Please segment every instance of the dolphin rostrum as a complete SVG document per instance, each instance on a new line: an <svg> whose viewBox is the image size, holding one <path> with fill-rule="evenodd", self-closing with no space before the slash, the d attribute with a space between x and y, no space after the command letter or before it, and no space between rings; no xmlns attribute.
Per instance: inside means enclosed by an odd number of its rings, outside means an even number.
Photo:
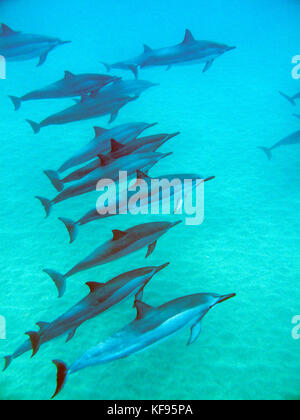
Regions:
<svg viewBox="0 0 300 420"><path fill-rule="evenodd" d="M60 39L56 38L39 35L24 34L21 32L16 32L3 23L0 30L0 55L4 56L7 61L24 61L39 57L39 61L38 66L41 66L45 62L50 51L60 45L69 43L72 41L61 41Z"/></svg>
<svg viewBox="0 0 300 420"><path fill-rule="evenodd" d="M95 138L82 148L73 156L64 163L58 170L59 174L75 166L78 166L94 158L100 154L105 154L109 152L111 145L110 140L114 139L123 144L131 141L140 135L145 130L155 126L158 123L150 124L143 122L136 123L132 123L120 125L111 129L105 129L101 127L94 127L95 133Z"/></svg>
<svg viewBox="0 0 300 420"><path fill-rule="evenodd" d="M89 367L100 365L124 358L147 349L185 328L191 327L191 332L188 345L193 344L198 338L202 329L202 321L206 314L216 305L235 297L236 294L221 295L204 293L182 297L158 307L153 307L139 300L135 302L137 313L136 319L127 326L85 353L69 367L63 362L58 360L53 361L57 368L57 385L56 390L52 398L55 398L63 388L68 377L72 374Z"/></svg>
<svg viewBox="0 0 300 420"><path fill-rule="evenodd" d="M116 119L121 108L122 108L130 102L135 101L138 97L128 97L103 100L100 96L92 97L88 96L82 98L81 102L74 105L62 111L47 118L38 124L30 120L26 120L32 128L35 134L39 133L40 129L52 125L62 125L78 121L90 119L107 115L111 115L110 124Z"/></svg>
<svg viewBox="0 0 300 420"><path fill-rule="evenodd" d="M43 270L52 278L59 292L59 297L64 295L66 288L66 280L70 277L78 273L119 259L144 248L144 247L148 247L147 258L152 254L156 246L158 239L181 222L179 221L173 223L165 222L157 222L138 225L125 231L115 230L113 232L113 239L105 243L98 248L91 254L64 275L52 270L47 269Z"/></svg>
<svg viewBox="0 0 300 420"><path fill-rule="evenodd" d="M204 73L211 67L211 66L216 58L231 50L235 49L235 47L229 47L229 46L208 41L197 41L192 34L190 30L186 30L184 41L180 44L175 46L153 50L148 46L144 45L144 53L139 57L123 62L110 65L105 64L108 70L112 68L115 69L124 69L131 70L137 78L138 76L138 70L149 67L167 66L168 71L172 66L200 63L205 63Z"/></svg>
<svg viewBox="0 0 300 420"><path fill-rule="evenodd" d="M166 134L155 135L141 138L137 138L126 144L120 143L113 139L111 141L111 152L106 156L112 159L119 159L122 157L135 153L139 151L144 153L157 151L160 147L172 138L180 134L179 132L170 135ZM64 184L80 180L81 179L99 167L99 157L86 165L74 171L70 174L61 179L58 172L50 170L44 171L44 172L58 192L61 192L64 188Z"/></svg>
<svg viewBox="0 0 300 420"><path fill-rule="evenodd" d="M120 197L116 197L116 202L112 202L110 208L107 207L99 209L98 207L94 208L77 221L65 218L58 218L65 225L70 237L70 243L73 243L76 239L78 235L79 227L86 225L92 222L105 219L114 216L126 213L130 213L131 210L130 205L131 199L136 193L136 191L129 191L124 199L121 193ZM179 180L183 189L170 188L170 197L165 198L170 200L170 209L172 205L171 201L175 204L177 209L179 205L183 206L185 197L193 190L197 187L197 183L202 179L204 183L211 180L215 177L208 177L206 178L196 174L172 174L155 177L156 181L166 180L170 182L174 180ZM151 182L152 178L138 170L137 175L137 185L141 179L147 182L147 190L146 195L148 196L146 202L146 207L149 213L150 213L152 205L156 202L163 203L164 201L163 187L155 195L152 189ZM184 185L184 180L192 180L190 189ZM141 205L141 210L144 208Z"/></svg>
<svg viewBox="0 0 300 420"><path fill-rule="evenodd" d="M43 322L38 322L36 325L40 328L39 332L30 332L26 333L30 338L17 349L14 354L5 357L5 365L4 370L6 370L13 360L19 357L28 351L33 350L33 356L36 354L41 346L46 343L65 334L68 334L67 342L73 338L77 329L85 322L103 313L131 296L135 296L136 299L142 299L143 295L144 289L154 275L168 266L168 263L158 267L146 267L122 274L106 283L91 282L86 284L90 290L90 294L61 316L51 323Z"/></svg>
<svg viewBox="0 0 300 420"><path fill-rule="evenodd" d="M15 96L9 96L15 106L15 110L18 110L21 106L22 102L34 100L52 99L73 97L86 95L90 93L97 92L104 87L121 79L116 77L99 74L85 74L75 75L68 71L65 71L65 75L63 79L58 81L43 88L29 93L20 98Z"/></svg>
<svg viewBox="0 0 300 420"><path fill-rule="evenodd" d="M279 92L279 94L289 101L292 105L296 106L296 100L299 99L300 99L300 92L291 97L282 92Z"/></svg>
<svg viewBox="0 0 300 420"><path fill-rule="evenodd" d="M258 148L264 151L270 161L272 158L272 152L273 150L283 146L286 146L298 144L300 143L300 131L298 131L281 140L271 147L270 148L264 147L260 147Z"/></svg>
<svg viewBox="0 0 300 420"><path fill-rule="evenodd" d="M99 161L99 168L94 170L86 176L77 182L72 183L71 186L64 190L52 200L37 196L36 198L42 203L46 213L46 218L48 217L53 206L54 205L61 202L96 190L98 182L103 179L108 179L117 182L119 179L120 171L127 172L127 176L129 177L136 173L137 170L152 167L162 159L168 157L171 153L167 153L163 154L159 153L150 152L148 153L137 153L114 160L103 155L99 155L100 160Z"/></svg>

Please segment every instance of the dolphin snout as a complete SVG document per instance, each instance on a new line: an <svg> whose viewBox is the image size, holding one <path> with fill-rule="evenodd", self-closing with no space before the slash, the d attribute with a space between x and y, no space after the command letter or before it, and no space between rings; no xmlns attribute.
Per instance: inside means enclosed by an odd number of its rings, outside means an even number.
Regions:
<svg viewBox="0 0 300 420"><path fill-rule="evenodd" d="M166 267L170 265L169 261L168 263L166 263L158 267L156 267L156 273L160 272L161 271L166 268Z"/></svg>
<svg viewBox="0 0 300 420"><path fill-rule="evenodd" d="M70 41L60 41L60 45L62 45L72 43L72 41L68 40Z"/></svg>
<svg viewBox="0 0 300 420"><path fill-rule="evenodd" d="M227 47L227 51L230 51L235 49L238 47Z"/></svg>
<svg viewBox="0 0 300 420"><path fill-rule="evenodd" d="M219 301L216 303L218 304L222 303L226 301L235 297L236 297L236 294L234 293L232 294L224 295L220 297Z"/></svg>
<svg viewBox="0 0 300 420"><path fill-rule="evenodd" d="M182 223L184 221L180 220L175 222L171 225L171 229L172 228Z"/></svg>

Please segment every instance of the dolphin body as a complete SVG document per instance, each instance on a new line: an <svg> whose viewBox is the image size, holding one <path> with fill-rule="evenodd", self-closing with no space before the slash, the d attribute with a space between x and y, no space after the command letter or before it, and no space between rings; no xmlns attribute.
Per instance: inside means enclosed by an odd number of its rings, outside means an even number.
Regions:
<svg viewBox="0 0 300 420"><path fill-rule="evenodd" d="M30 120L26 120L32 128L35 134L39 133L40 129L52 125L64 125L73 122L85 120L107 115L111 115L110 124L116 119L121 108L122 108L129 103L137 99L137 97L132 97L116 98L111 101L108 97L105 101L100 97L93 97L83 97L80 103L78 103L58 113L47 118L38 124Z"/></svg>
<svg viewBox="0 0 300 420"><path fill-rule="evenodd" d="M89 367L100 365L124 358L149 348L155 344L175 334L184 328L191 327L191 332L188 345L193 344L198 338L202 329L202 320L209 311L218 304L228 300L236 296L235 294L222 295L206 293L204 293L182 297L155 308L139 300L134 303L137 310L137 317L133 322L110 337L85 353L74 363L68 368L64 362L57 360L53 361L57 368L57 388L52 398L55 398L63 388L68 377L72 374Z"/></svg>
<svg viewBox="0 0 300 420"><path fill-rule="evenodd" d="M300 99L300 92L291 97L282 92L279 92L279 94L289 101L292 105L296 106L296 100L299 99Z"/></svg>
<svg viewBox="0 0 300 420"><path fill-rule="evenodd" d="M174 66L198 63L205 63L204 73L211 67L211 66L216 58L231 50L236 48L208 41L197 41L192 34L190 30L186 30L184 41L180 44L175 46L153 50L148 46L144 45L144 53L140 56L130 60L110 65L104 63L107 69L122 69L131 70L137 79L138 75L138 70L144 68L166 66L168 70Z"/></svg>
<svg viewBox="0 0 300 420"><path fill-rule="evenodd" d="M90 290L89 295L79 302L64 314L51 323L41 322L35 324L40 328L39 332L30 332L26 333L30 338L19 347L13 355L5 356L5 365L4 370L6 370L13 360L19 357L32 349L34 356L42 345L65 334L68 334L67 342L73 338L77 329L85 322L101 314L110 309L124 300L133 296L137 299L141 299L143 296L144 289L155 274L167 267L169 263L158 267L146 267L125 273L113 279L107 283L100 283L92 282L87 284Z"/></svg>
<svg viewBox="0 0 300 420"><path fill-rule="evenodd" d="M77 153L65 162L58 170L59 174L75 166L78 166L94 158L100 154L105 154L110 151L111 139L114 139L123 144L131 141L140 135L144 131L156 125L158 123L152 124L148 124L143 122L124 124L108 130L101 127L95 127L95 138L84 147L80 149Z"/></svg>
<svg viewBox="0 0 300 420"><path fill-rule="evenodd" d="M97 92L104 87L120 79L116 77L98 74L85 74L75 75L66 70L64 78L41 89L29 93L20 98L15 96L10 96L16 110L20 109L22 102L34 100L64 98L88 95L88 94Z"/></svg>
<svg viewBox="0 0 300 420"><path fill-rule="evenodd" d="M145 153L157 151L162 145L172 138L180 134L179 132L170 135L166 134L156 135L135 139L124 145L112 139L111 142L111 153L107 154L107 158L115 160L139 151ZM99 167L99 158L97 158L81 168L76 170L62 179L60 179L59 173L54 171L48 170L44 172L58 192L64 191L64 184L77 181L81 179ZM100 159L102 159L101 155Z"/></svg>
<svg viewBox="0 0 300 420"><path fill-rule="evenodd" d="M298 131L294 133L287 137L286 137L278 142L270 148L264 147L259 147L259 149L263 150L263 151L267 156L270 161L272 158L272 152L273 150L283 146L286 146L298 144L300 143L300 131Z"/></svg>
<svg viewBox="0 0 300 420"><path fill-rule="evenodd" d="M163 222L149 223L136 226L125 231L115 230L113 232L113 239L105 243L95 250L95 251L65 274L65 276L53 270L45 269L44 272L50 276L54 282L59 292L59 297L64 295L66 288L66 280L72 276L78 273L116 260L131 254L145 247L148 247L147 258L152 254L155 249L158 239L161 237L171 229L181 222L174 222L176 223Z"/></svg>
<svg viewBox="0 0 300 420"><path fill-rule="evenodd" d="M164 154L156 153L150 152L152 153L138 153L115 160L109 160L104 156L99 156L102 160L102 166L99 160L99 168L90 173L81 180L72 184L71 186L64 190L52 200L37 196L36 198L42 203L46 213L46 219L49 215L53 205L77 196L85 194L96 190L98 182L102 179L108 179L117 182L119 179L119 175L120 171L126 171L128 176L133 175L137 170L154 166L158 161L170 155L170 153Z"/></svg>
<svg viewBox="0 0 300 420"><path fill-rule="evenodd" d="M24 61L33 59L39 56L39 61L38 66L41 66L45 62L50 51L61 45L69 43L72 41L61 41L60 39L56 38L39 35L24 34L21 32L16 32L3 23L0 30L0 55L4 56L7 61Z"/></svg>
<svg viewBox="0 0 300 420"><path fill-rule="evenodd" d="M121 197L118 197L115 203L112 203L110 208L94 208L77 221L72 221L71 219L63 218L58 219L65 225L70 237L70 243L73 243L76 239L78 235L79 227L95 221L102 220L114 216L126 213L130 213L131 209L129 204L131 199L137 192L130 191L125 198ZM155 177L158 181L165 180L171 182L176 179L181 181L182 185L186 179L192 180L190 188L183 188L179 191L174 188L171 188L170 193L170 208L175 207L175 201L177 210L179 206L183 206L185 197L197 187L200 179L204 182L211 181L214 177L205 178L197 174L172 174L170 175L164 175ZM140 179L146 181L149 190L146 192L147 198L147 202L146 209L150 212L152 203L159 202L161 207L164 201L163 191L161 188L158 194L154 194L151 187L151 178L140 171L137 172L137 182L138 184ZM141 206L141 211L145 207Z"/></svg>
<svg viewBox="0 0 300 420"><path fill-rule="evenodd" d="M118 80L114 84L107 86L96 95L104 99L109 98L113 99L114 98L126 97L131 96L135 96L139 97L143 92L149 89L159 85L147 81L141 80Z"/></svg>

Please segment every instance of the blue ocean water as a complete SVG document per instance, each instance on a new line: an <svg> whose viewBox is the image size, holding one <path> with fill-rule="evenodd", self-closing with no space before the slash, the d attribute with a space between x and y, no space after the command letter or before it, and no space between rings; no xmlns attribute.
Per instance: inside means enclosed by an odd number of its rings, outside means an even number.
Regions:
<svg viewBox="0 0 300 420"><path fill-rule="evenodd" d="M198 292L237 293L237 298L219 306L204 319L202 335L192 347L186 347L189 331L184 331L148 351L114 363L83 371L71 377L60 399L300 399L299 358L299 341L292 339L292 318L300 313L298 284L300 268L299 255L300 206L299 145L278 149L270 163L257 147L271 145L299 128L299 120L292 117L294 108L278 94L278 90L293 94L299 91L299 82L291 79L292 57L298 54L300 3L296 0L212 0L208 2L201 0L121 0L109 2L94 0L3 0L0 5L1 21L13 28L24 32L57 36L73 42L51 52L44 66L36 69L34 61L7 64L7 80L0 80L1 140L0 274L1 290L0 314L7 319L7 340L0 340L0 354L9 355L24 341L24 332L32 329L37 321L51 321L87 294L86 281L104 282L125 271L146 265L143 251L111 264L88 271L70 279L67 295L61 300L56 299L56 289L41 269L48 267L64 272L109 238L113 229L123 229L154 219L150 216L124 216L88 225L81 230L77 241L70 247L65 229L56 217L80 217L95 203L95 196L80 197L57 206L50 219L45 220L42 208L33 196L40 195L53 198L54 190L42 172L46 169L56 169L79 148L92 139L94 125L108 127L108 119L104 118L44 129L36 137L24 120L28 118L37 121L70 105L71 99L23 103L20 111L15 113L7 95L21 95L61 78L64 70L80 73L105 71L99 61L114 62L138 55L144 42L154 48L176 44L183 40L185 29L189 28L197 39L207 39L236 46L235 50L219 58L207 73L202 73L202 65L174 68L167 72L162 68L142 71L141 78L160 84L123 109L115 125L134 121L159 122L152 133L181 131L181 136L166 144L162 150L175 153L153 169L152 174L195 172L217 176L205 189L205 223L197 227L180 226L161 239L150 261L154 266L170 260L171 266L150 282L145 293L145 302L155 306L180 296ZM135 318L130 302L125 303L82 326L73 340L65 345L64 337L45 345L33 360L29 354L20 357L0 378L0 399L48 399L55 388L56 371L50 360L56 358L71 363L85 351ZM117 71L113 73L130 79L131 73Z"/></svg>

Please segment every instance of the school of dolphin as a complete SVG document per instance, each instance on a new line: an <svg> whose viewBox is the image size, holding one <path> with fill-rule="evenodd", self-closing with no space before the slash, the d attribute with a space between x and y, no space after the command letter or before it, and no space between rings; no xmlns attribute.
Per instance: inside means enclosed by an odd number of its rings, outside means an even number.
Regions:
<svg viewBox="0 0 300 420"><path fill-rule="evenodd" d="M133 322L86 352L69 366L59 360L52 361L57 368L57 385L53 398L60 393L70 375L83 369L120 359L149 348L156 343L187 327L191 329L188 345L194 343L200 334L202 320L213 307L234 297L234 293L224 295L212 293L198 293L182 297L154 308L143 301L144 289L151 280L170 264L166 263L160 266L143 267L120 275L106 283L88 282L89 294L64 314L52 322L37 322L38 331L28 331L26 341L11 355L5 357L5 371L14 360L30 350L35 356L42 345L64 334L71 340L81 325L132 296L137 314ZM182 42L176 46L154 50L145 45L143 54L127 61L105 66L109 70L114 69L129 70L135 75L135 80L123 80L119 77L99 74L76 74L66 71L62 79L43 88L26 94L22 97L10 96L16 111L20 108L23 102L47 99L72 98L76 101L70 107L46 118L39 123L27 119L35 134L49 125L61 125L83 120L109 115L111 123L115 121L120 110L129 103L138 99L145 90L157 86L152 83L138 79L139 71L148 67L165 67L169 70L172 66L204 63L204 71L209 70L216 59L235 48L208 41L197 41L188 29ZM152 167L171 154L156 152L163 145L181 133L162 133L144 137L140 137L143 132L156 125L143 122L123 124L109 129L96 127L94 138L55 170L44 171L58 194L53 198L37 197L42 204L48 218L55 204L95 191L98 181L104 178L118 181L119 171L127 171L129 177L150 183L151 179L148 173ZM159 221L134 226L125 231L113 230L113 237L96 248L65 274L47 268L43 271L55 282L59 297L63 296L70 278L92 268L118 260L142 249L147 248L146 259L154 252L158 240L182 222ZM71 42L50 37L24 34L13 30L2 23L0 34L0 53L9 61L21 61L39 58L38 66L44 64L49 53L57 47ZM77 221L60 217L66 227L72 243L77 237L80 226L114 215L103 215L94 208ZM196 187L200 178L204 182L211 180L215 177L204 177L197 174L179 174L162 175L157 178L176 179L193 179L191 190ZM273 149L282 145L299 142L299 133L264 151L270 156ZM119 213L129 204L119 199L115 204ZM171 198L175 203L178 197L175 190ZM157 201L163 201L162 195L158 194Z"/></svg>

